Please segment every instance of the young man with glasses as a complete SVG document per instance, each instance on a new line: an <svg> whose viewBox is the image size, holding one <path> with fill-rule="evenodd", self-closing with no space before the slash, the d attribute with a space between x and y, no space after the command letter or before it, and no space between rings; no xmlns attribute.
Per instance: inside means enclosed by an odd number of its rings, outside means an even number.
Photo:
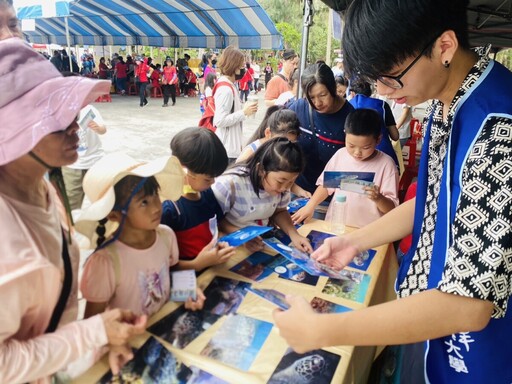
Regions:
<svg viewBox="0 0 512 384"><path fill-rule="evenodd" d="M396 287L400 300L343 314L316 315L302 298L290 298L291 310L273 315L282 335L299 352L332 345L376 345L405 344L425 341L423 353L425 361L423 380L433 383L512 383L512 310L507 308L511 301L512 281L512 96L512 72L487 57L488 49L469 50L466 16L467 1L415 0L355 0L347 12L343 43L346 70L351 75L376 80L378 93L400 103L415 105L430 99L434 100L425 122L426 133L418 180L417 196L366 227L339 238L328 239L311 257L342 269L359 251L401 239L413 231L413 245L400 266ZM402 20L392 26L387 20Z"/></svg>

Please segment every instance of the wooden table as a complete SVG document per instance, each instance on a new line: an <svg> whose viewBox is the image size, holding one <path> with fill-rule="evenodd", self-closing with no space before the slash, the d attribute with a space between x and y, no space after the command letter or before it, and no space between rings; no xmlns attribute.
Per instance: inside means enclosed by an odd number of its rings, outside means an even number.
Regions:
<svg viewBox="0 0 512 384"><path fill-rule="evenodd" d="M260 283L256 283L228 270L250 254L244 247L240 247L236 255L225 264L210 268L198 277L198 284L204 289L216 275L253 283L256 288L272 288L284 293L301 295L309 301L315 296L355 310L394 299L396 297L393 286L397 270L396 258L392 246L384 245L374 249L378 251L366 272L371 278L364 301L361 303L328 295L321 292L329 278L321 276L315 286L308 285L279 278L275 272ZM255 384L266 383L271 376L288 347L285 341L280 336L277 328L273 326L269 335L248 371L243 371L206 357L199 354L226 319L225 315L183 349L178 349L161 339L162 343L180 360L187 365L194 365L228 382L236 384ZM338 346L324 349L342 357L333 376L332 383L359 383L366 382L374 359L381 350L377 347ZM248 292L236 313L268 322L273 324L272 312L276 306ZM105 357L74 382L78 383L94 383L108 371L108 364ZM328 224L322 221L316 220L301 227L298 231L305 236L313 229L324 232L329 232ZM176 309L180 305L170 302L149 320L150 326ZM140 347L151 334L147 332L131 341L134 347Z"/></svg>

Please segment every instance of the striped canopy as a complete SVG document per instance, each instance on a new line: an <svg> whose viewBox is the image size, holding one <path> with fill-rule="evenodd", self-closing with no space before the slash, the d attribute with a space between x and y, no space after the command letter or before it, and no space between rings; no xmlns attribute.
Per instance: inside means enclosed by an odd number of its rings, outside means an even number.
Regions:
<svg viewBox="0 0 512 384"><path fill-rule="evenodd" d="M71 45L138 45L168 47L201 48L224 48L230 45L243 49L282 49L282 39L269 17L255 0L79 0L70 4L69 28ZM64 17L35 19L36 31L23 31L28 42L44 44L52 43L66 45L66 33Z"/></svg>

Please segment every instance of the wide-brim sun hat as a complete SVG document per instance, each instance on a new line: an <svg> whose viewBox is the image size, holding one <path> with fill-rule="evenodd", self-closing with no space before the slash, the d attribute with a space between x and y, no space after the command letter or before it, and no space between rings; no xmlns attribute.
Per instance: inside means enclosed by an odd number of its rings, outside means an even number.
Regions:
<svg viewBox="0 0 512 384"><path fill-rule="evenodd" d="M11 38L0 41L0 108L0 166L15 160L31 151L43 137L51 133L64 130L75 120L81 109L102 95L110 92L111 83L107 80L98 80L75 76L63 77L53 64L19 38Z"/></svg>
<svg viewBox="0 0 512 384"><path fill-rule="evenodd" d="M144 177L154 176L160 185L159 195L162 200L177 200L182 194L185 173L178 159L174 156L164 156L151 161L139 161L123 153L114 153L106 155L93 165L87 172L83 181L84 193L92 204L81 212L76 219L75 229L90 240L90 246L94 246L97 236L95 232L99 221L107 217L114 207L115 201L114 185L126 176L130 175ZM118 227L118 223L108 221L106 227L106 237L112 235Z"/></svg>

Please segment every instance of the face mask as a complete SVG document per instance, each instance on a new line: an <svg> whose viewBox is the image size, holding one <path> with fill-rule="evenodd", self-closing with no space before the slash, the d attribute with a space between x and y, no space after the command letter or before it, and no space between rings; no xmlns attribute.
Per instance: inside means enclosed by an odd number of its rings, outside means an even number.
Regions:
<svg viewBox="0 0 512 384"><path fill-rule="evenodd" d="M235 80L240 80L244 77L245 73L245 68L243 68L240 70L240 74L235 74Z"/></svg>
<svg viewBox="0 0 512 384"><path fill-rule="evenodd" d="M217 64L217 60L215 59L213 60L212 61L212 65L216 65Z"/></svg>

